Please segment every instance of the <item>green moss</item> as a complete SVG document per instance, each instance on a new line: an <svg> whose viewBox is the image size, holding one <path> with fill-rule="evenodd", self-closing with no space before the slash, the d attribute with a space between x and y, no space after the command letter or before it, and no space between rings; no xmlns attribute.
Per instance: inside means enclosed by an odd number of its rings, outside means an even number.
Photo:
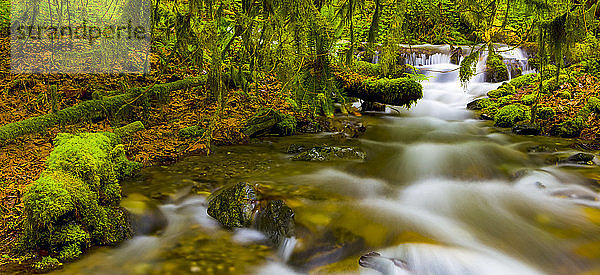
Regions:
<svg viewBox="0 0 600 275"><path fill-rule="evenodd" d="M45 257L43 257L41 261L34 263L32 266L36 272L41 273L45 273L59 268L63 265L57 259L49 256Z"/></svg>
<svg viewBox="0 0 600 275"><path fill-rule="evenodd" d="M584 122L583 118L579 117L575 117L577 118L570 118L564 122L559 125L558 124L557 134L562 137L566 137L570 138L577 137L580 135L582 130L584 126Z"/></svg>
<svg viewBox="0 0 600 275"><path fill-rule="evenodd" d="M600 100L596 97L590 97L587 101L586 105L578 112L578 116L583 117L581 118L587 119L590 114L595 113L600 114Z"/></svg>
<svg viewBox="0 0 600 275"><path fill-rule="evenodd" d="M144 124L140 121L136 121L134 122L126 125L122 127L118 128L113 131L117 136L122 137L128 136L138 131L141 131L145 129Z"/></svg>
<svg viewBox="0 0 600 275"><path fill-rule="evenodd" d="M352 70L359 74L368 76L379 77L381 74L381 69L379 64L374 64L369 62L361 61L354 61L352 64Z"/></svg>
<svg viewBox="0 0 600 275"><path fill-rule="evenodd" d="M540 75L536 73L533 73L524 75L511 79L509 83L516 88L520 88L528 86L534 84L534 83L539 76Z"/></svg>
<svg viewBox="0 0 600 275"><path fill-rule="evenodd" d="M502 56L494 53L490 53L487 58L486 65L486 82L492 82L496 83L498 82L507 81L509 78L508 70L506 64L504 64Z"/></svg>
<svg viewBox="0 0 600 275"><path fill-rule="evenodd" d="M517 122L526 120L530 118L530 111L529 107L521 104L513 104L502 107L494 117L495 125L499 127L510 127L514 126Z"/></svg>
<svg viewBox="0 0 600 275"><path fill-rule="evenodd" d="M187 138L194 138L201 137L204 133L205 131L206 130L197 125L193 126L187 127L186 128L180 129L178 133L180 137Z"/></svg>
<svg viewBox="0 0 600 275"><path fill-rule="evenodd" d="M537 96L537 94L526 94L521 97L521 102L525 105L533 105L535 103Z"/></svg>
<svg viewBox="0 0 600 275"><path fill-rule="evenodd" d="M515 94L516 92L515 86L512 85L512 84L504 82L498 89L494 90L491 91L487 93L488 97L494 98L498 98L506 96Z"/></svg>
<svg viewBox="0 0 600 275"><path fill-rule="evenodd" d="M538 110L538 118L542 119L543 120L547 120L552 118L555 116L555 112L553 108L549 107L543 107Z"/></svg>
<svg viewBox="0 0 600 275"><path fill-rule="evenodd" d="M348 96L355 97L368 101L400 106L409 106L414 103L423 96L422 91L422 86L414 80L410 78L398 78L394 79L383 78L374 80L370 79L364 81L357 86L349 87L346 91L348 92Z"/></svg>
<svg viewBox="0 0 600 275"><path fill-rule="evenodd" d="M496 102L499 106L503 106L509 104L512 100L512 95L508 95L506 96L505 96L498 98Z"/></svg>
<svg viewBox="0 0 600 275"><path fill-rule="evenodd" d="M489 115L491 117L496 117L494 116L498 113L499 109L498 105L494 104L482 109L482 113Z"/></svg>
<svg viewBox="0 0 600 275"><path fill-rule="evenodd" d="M141 165L127 160L123 147L114 133L88 133L76 135L59 134L55 140L55 147L48 158L47 167L40 178L27 188L23 197L25 219L23 241L26 249L44 249L56 254L61 261L75 260L89 245L105 245L116 244L130 237L131 231L126 212L120 208L121 190L118 180L127 175L131 175Z"/></svg>
<svg viewBox="0 0 600 275"><path fill-rule="evenodd" d="M295 117L291 115L287 114L283 114L282 116L282 120L276 124L276 129L279 134L283 136L288 136L294 134L296 131L297 122Z"/></svg>

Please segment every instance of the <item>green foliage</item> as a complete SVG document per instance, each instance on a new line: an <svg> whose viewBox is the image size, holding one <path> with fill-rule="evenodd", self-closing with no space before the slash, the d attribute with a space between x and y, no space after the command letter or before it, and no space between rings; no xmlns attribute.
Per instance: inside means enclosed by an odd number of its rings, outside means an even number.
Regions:
<svg viewBox="0 0 600 275"><path fill-rule="evenodd" d="M577 63L585 61L589 59L596 59L600 58L600 43L596 37L592 34L588 34L585 39L581 42L576 44L572 47L569 48L571 57L573 61Z"/></svg>
<svg viewBox="0 0 600 275"><path fill-rule="evenodd" d="M583 117L581 118L587 119L588 116L593 113L600 114L600 100L596 97L592 97L588 98L587 102L583 109L579 110L578 116Z"/></svg>
<svg viewBox="0 0 600 275"><path fill-rule="evenodd" d="M570 99L572 98L572 94L568 91L561 91L560 93L559 91L558 97L564 99Z"/></svg>
<svg viewBox="0 0 600 275"><path fill-rule="evenodd" d="M473 52L464 58L460 65L459 76L460 80L463 84L470 80L474 74L479 56L479 52L477 51L473 51Z"/></svg>
<svg viewBox="0 0 600 275"><path fill-rule="evenodd" d="M379 77L382 73L381 70L380 65L371 63L370 62L360 61L356 61L352 63L352 69L359 74L367 76Z"/></svg>
<svg viewBox="0 0 600 275"><path fill-rule="evenodd" d="M535 82L538 77L538 74L534 73L523 75L512 79L509 83L513 86L518 89L519 88L525 87L531 85Z"/></svg>
<svg viewBox="0 0 600 275"><path fill-rule="evenodd" d="M276 124L276 129L278 133L283 136L288 136L294 134L296 131L297 122L295 117L291 115L287 114L283 114L285 115L282 115L282 120Z"/></svg>
<svg viewBox="0 0 600 275"><path fill-rule="evenodd" d="M499 127L510 127L514 126L517 122L526 120L530 119L530 111L529 107L521 104L513 104L502 107L494 117L495 125Z"/></svg>

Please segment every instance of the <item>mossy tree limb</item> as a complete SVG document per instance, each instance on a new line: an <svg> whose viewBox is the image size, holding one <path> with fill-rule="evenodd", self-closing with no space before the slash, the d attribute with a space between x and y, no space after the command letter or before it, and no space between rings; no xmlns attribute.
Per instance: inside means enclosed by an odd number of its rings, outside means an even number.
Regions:
<svg viewBox="0 0 600 275"><path fill-rule="evenodd" d="M4 125L0 127L0 143L24 135L40 132L52 127L59 125L69 125L88 120L102 119L118 113L123 107L135 104L143 97L157 97L161 98L167 96L171 91L185 89L204 84L206 81L206 76L194 77L163 84L159 84L145 88L134 88L123 94L96 100L85 101L74 106L52 113Z"/></svg>

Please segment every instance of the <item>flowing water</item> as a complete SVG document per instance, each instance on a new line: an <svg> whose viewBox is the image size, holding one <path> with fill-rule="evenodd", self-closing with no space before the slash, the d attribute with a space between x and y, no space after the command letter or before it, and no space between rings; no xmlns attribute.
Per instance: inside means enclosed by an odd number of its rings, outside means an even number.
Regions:
<svg viewBox="0 0 600 275"><path fill-rule="evenodd" d="M370 251L378 251L383 257L401 259L409 270L390 269L397 274L596 274L600 271L600 205L596 191L600 178L598 166L567 164L556 165L554 160L577 152L570 147L574 140L539 137L516 136L492 127L491 122L475 119L475 114L465 109L465 104L499 85L472 81L465 90L458 81L458 66L449 64L449 58L440 54L434 60L415 64L430 80L423 82L424 98L410 109L395 108L386 113L374 113L361 118L368 131L358 140L339 141L331 133L260 139L249 145L219 148L211 157L192 157L171 166L146 168L140 177L124 184L125 193L163 199L160 208L169 223L159 234L136 237L117 248L100 248L88 253L80 261L68 265L60 272L72 274L143 274L222 273L290 274L311 272L357 274L378 274L373 270L358 266L359 256ZM264 235L251 229L226 231L206 214L206 194L224 183L246 181L260 184L268 195L283 199L295 211L296 237L287 240L277 250L264 246ZM365 161L335 161L322 163L292 162L284 151L291 144L315 145L326 144L358 145L368 154ZM507 51L519 62L519 55Z"/></svg>

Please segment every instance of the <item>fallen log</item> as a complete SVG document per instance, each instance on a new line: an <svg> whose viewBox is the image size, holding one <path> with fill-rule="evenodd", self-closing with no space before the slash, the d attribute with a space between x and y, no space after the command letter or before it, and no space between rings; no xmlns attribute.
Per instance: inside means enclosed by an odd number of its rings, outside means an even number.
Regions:
<svg viewBox="0 0 600 275"><path fill-rule="evenodd" d="M414 80L410 78L398 78L394 79L382 78L380 79L369 79L359 82L347 83L350 85L344 85L344 89L348 96L359 98L363 100L385 104L408 107L423 97L422 90L422 86Z"/></svg>
<svg viewBox="0 0 600 275"><path fill-rule="evenodd" d="M4 125L0 127L0 143L25 135L39 132L58 125L69 125L88 120L102 119L118 113L123 106L134 104L141 98L156 97L161 98L167 96L170 91L184 89L204 84L207 78L206 76L198 76L167 83L141 88L133 88L123 94L95 100L89 100L59 111L36 117L29 118L24 120Z"/></svg>

